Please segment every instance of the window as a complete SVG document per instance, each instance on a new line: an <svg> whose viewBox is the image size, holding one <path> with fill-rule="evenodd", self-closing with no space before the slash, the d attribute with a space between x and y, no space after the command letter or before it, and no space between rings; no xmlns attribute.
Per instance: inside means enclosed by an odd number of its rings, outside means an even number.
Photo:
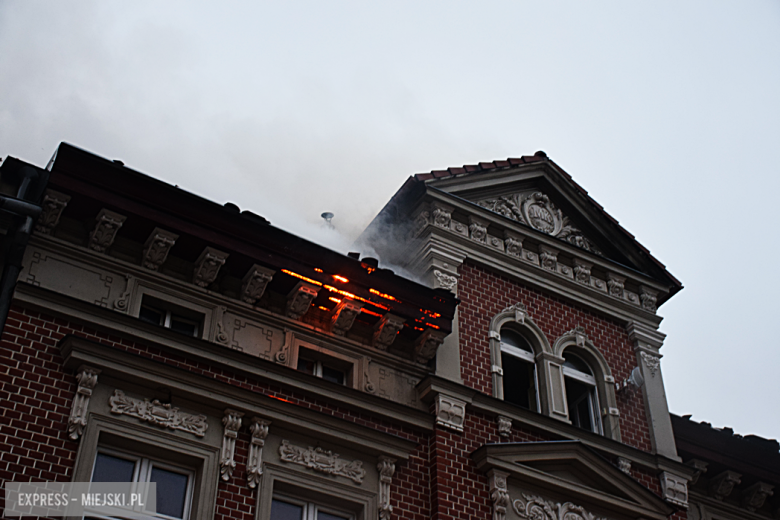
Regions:
<svg viewBox="0 0 780 520"><path fill-rule="evenodd" d="M147 296L145 296L142 301L139 313L139 317L142 321L153 324L162 326L183 334L194 337L200 337L204 316L191 310L174 306L168 302Z"/></svg>
<svg viewBox="0 0 780 520"><path fill-rule="evenodd" d="M602 433L600 421L596 382L593 372L586 362L574 353L564 352L563 356L565 361L563 365L563 372L565 384L566 399L571 423L580 428L598 433Z"/></svg>
<svg viewBox="0 0 780 520"><path fill-rule="evenodd" d="M350 379L349 375L353 364L304 347L299 347L296 369L301 371L340 385L345 385Z"/></svg>
<svg viewBox="0 0 780 520"><path fill-rule="evenodd" d="M355 516L310 502L306 502L282 496L276 496L272 499L270 520L353 520Z"/></svg>
<svg viewBox="0 0 780 520"><path fill-rule="evenodd" d="M194 482L194 471L155 459L143 457L113 449L99 448L94 463L91 482L154 482L157 486L157 513L150 518L189 520Z"/></svg>
<svg viewBox="0 0 780 520"><path fill-rule="evenodd" d="M501 333L500 347L503 376L503 396L504 400L533 411L540 411L539 398L537 390L538 386L534 353L528 341L518 333L510 329L504 328Z"/></svg>

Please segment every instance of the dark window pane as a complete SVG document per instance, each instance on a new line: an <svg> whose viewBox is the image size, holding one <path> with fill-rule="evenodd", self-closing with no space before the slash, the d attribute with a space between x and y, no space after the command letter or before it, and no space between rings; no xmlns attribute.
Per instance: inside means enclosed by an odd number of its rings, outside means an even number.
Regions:
<svg viewBox="0 0 780 520"><path fill-rule="evenodd" d="M316 366L316 362L312 361L300 358L299 357L297 365L297 370L304 372L308 374L314 375Z"/></svg>
<svg viewBox="0 0 780 520"><path fill-rule="evenodd" d="M151 482L157 483L157 512L166 515L178 518L183 518L184 512L188 479L187 475L174 472L153 466L151 474Z"/></svg>
<svg viewBox="0 0 780 520"><path fill-rule="evenodd" d="M158 325L163 324L164 313L153 308L146 306L142 306L140 312L139 317L142 321L153 324Z"/></svg>
<svg viewBox="0 0 780 520"><path fill-rule="evenodd" d="M336 369L325 366L323 366L322 371L322 378L328 381L343 385L345 380L345 376L344 372Z"/></svg>
<svg viewBox="0 0 780 520"><path fill-rule="evenodd" d="M346 520L348 517L334 515L332 514L322 512L318 512L317 515L317 520Z"/></svg>
<svg viewBox="0 0 780 520"><path fill-rule="evenodd" d="M537 411L533 369L533 365L507 353L502 353L503 382L504 400L530 410Z"/></svg>
<svg viewBox="0 0 780 520"><path fill-rule="evenodd" d="M501 334L501 342L506 344L528 352L533 353L533 350L527 340L518 333L512 330L508 329L502 329Z"/></svg>
<svg viewBox="0 0 780 520"><path fill-rule="evenodd" d="M585 374L593 375L592 371L585 361L576 355L569 353L564 353L564 357L565 361L563 366L571 368L580 372L587 373Z"/></svg>
<svg viewBox="0 0 780 520"><path fill-rule="evenodd" d="M303 507L274 499L272 500L271 515L270 520L301 520L303 513Z"/></svg>
<svg viewBox="0 0 780 520"><path fill-rule="evenodd" d="M92 479L93 482L132 482L134 477L135 461L120 458L102 453L98 453L96 459Z"/></svg>
<svg viewBox="0 0 780 520"><path fill-rule="evenodd" d="M171 322L170 326L171 330L191 336L196 336L197 332L197 327L196 323L191 320L188 320L175 315L171 316Z"/></svg>
<svg viewBox="0 0 780 520"><path fill-rule="evenodd" d="M594 388L570 378L565 378L565 385L568 409L569 409L569 418L573 425L586 430L594 431L594 426L591 419L592 395Z"/></svg>

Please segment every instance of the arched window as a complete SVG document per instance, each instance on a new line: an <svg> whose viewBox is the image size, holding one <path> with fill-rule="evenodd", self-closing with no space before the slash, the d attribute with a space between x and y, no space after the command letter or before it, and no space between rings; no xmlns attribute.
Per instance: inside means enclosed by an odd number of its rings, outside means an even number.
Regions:
<svg viewBox="0 0 780 520"><path fill-rule="evenodd" d="M528 341L519 333L509 328L503 327L500 334L500 342L501 362L503 374L503 396L504 400L533 411L540 411L537 376L534 352Z"/></svg>
<svg viewBox="0 0 780 520"><path fill-rule="evenodd" d="M563 370L566 398L569 415L569 419L574 426L601 434L602 430L599 409L597 386L593 371L585 361L574 353L566 351L563 355L564 360Z"/></svg>

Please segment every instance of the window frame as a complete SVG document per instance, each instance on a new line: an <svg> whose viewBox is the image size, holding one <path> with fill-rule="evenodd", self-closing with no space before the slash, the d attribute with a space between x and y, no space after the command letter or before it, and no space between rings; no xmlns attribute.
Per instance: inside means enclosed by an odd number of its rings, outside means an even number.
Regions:
<svg viewBox="0 0 780 520"><path fill-rule="evenodd" d="M564 379L564 390L566 397L569 419L572 424L587 431L591 431L600 435L603 435L604 424L601 418L597 385L595 376L565 365L565 363L562 367ZM572 419L572 411L569 405L569 400L568 389L566 383L567 378L575 381L588 388L577 401L578 404L582 399L587 399L591 425L590 429L584 428ZM580 356L577 356L581 361L590 367Z"/></svg>
<svg viewBox="0 0 780 520"><path fill-rule="evenodd" d="M315 501L306 500L280 493L274 493L272 496L272 502L276 500L301 506L304 510L303 518L300 520L317 520L317 513L321 511L325 513L344 517L345 520L355 520L355 514L325 505L323 505ZM270 520L274 520L272 517Z"/></svg>
<svg viewBox="0 0 780 520"><path fill-rule="evenodd" d="M364 358L358 357L339 352L301 339L290 333L291 337L287 340L289 345L291 342L289 367L297 370L298 362L302 351L308 351L313 354L308 358L305 354L303 359L308 359L317 362L323 362L327 365L326 359L334 361L331 367L341 370L340 366L345 367L344 374L344 386L351 388L359 388L359 379L361 372L360 368ZM322 380L322 376L315 375L315 376Z"/></svg>
<svg viewBox="0 0 780 520"><path fill-rule="evenodd" d="M191 337L198 339L212 340L213 332L217 328L216 320L221 319L221 315L218 311L217 305L182 291L166 287L160 284L133 277L128 283L128 291L132 294L127 314L140 319L140 312L145 297L161 302L162 306L151 304L150 307L165 311L169 310L173 311L177 308L184 310L185 314L189 313L202 316L202 322L198 328L197 334ZM187 318L186 314L181 316Z"/></svg>
<svg viewBox="0 0 780 520"><path fill-rule="evenodd" d="M500 353L508 355L519 359L523 362L531 364L533 373L534 396L536 405L536 409L527 408L531 411L541 413L542 408L539 387L538 368L536 362L536 358L533 352L529 352L500 340L499 345ZM506 384L503 359L499 356L501 362L502 374L502 399L504 399L504 394L503 385ZM504 326L500 331L508 330L518 334L511 326ZM529 347L533 350L533 346L529 343ZM524 339L526 338L520 334Z"/></svg>

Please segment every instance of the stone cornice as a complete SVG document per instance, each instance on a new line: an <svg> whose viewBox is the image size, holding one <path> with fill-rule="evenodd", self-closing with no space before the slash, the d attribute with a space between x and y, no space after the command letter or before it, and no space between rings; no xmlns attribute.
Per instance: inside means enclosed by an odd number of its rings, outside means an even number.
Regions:
<svg viewBox="0 0 780 520"><path fill-rule="evenodd" d="M273 421L275 425L297 431L309 431L314 436L342 445L357 445L370 454L390 456L406 460L417 443L300 406L231 385L137 355L69 335L60 342L60 348L66 368L73 370L83 364L100 367L102 377L136 384L171 388L177 395L214 409L229 408L239 410L248 415L255 414Z"/></svg>

